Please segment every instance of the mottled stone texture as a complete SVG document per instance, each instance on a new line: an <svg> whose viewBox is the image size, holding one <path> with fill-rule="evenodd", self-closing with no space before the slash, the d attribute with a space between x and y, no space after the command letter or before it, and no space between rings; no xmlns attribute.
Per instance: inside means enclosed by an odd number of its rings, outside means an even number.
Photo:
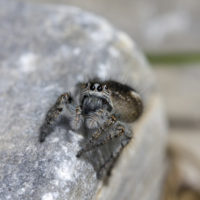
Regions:
<svg viewBox="0 0 200 200"><path fill-rule="evenodd" d="M166 138L165 120L160 99L156 89L153 75L144 58L135 45L126 35L110 26L105 20L72 7L65 7L28 5L11 1L0 0L0 99L0 199L28 200L64 200L115 199L154 200L158 199L164 168L164 154ZM107 185L96 179L96 173L91 163L83 159L77 159L75 155L80 148L79 142L84 138L80 133L76 133L70 130L62 122L42 145L38 143L39 128L47 111L61 93L69 90L73 90L74 86L78 81L82 81L95 76L104 79L111 78L130 85L140 91L145 105L144 113L141 119L133 125L135 137L122 154Z"/></svg>

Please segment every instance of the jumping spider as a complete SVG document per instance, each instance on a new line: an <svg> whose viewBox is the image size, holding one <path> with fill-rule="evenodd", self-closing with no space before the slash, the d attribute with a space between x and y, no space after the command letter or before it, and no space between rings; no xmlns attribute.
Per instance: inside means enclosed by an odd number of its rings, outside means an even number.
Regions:
<svg viewBox="0 0 200 200"><path fill-rule="evenodd" d="M77 84L76 88L75 99L68 92L61 95L51 109L47 113L45 121L41 129L40 138L40 142L44 141L46 136L50 133L48 129L55 126L57 120L62 113L65 113L70 123L70 127L74 130L78 130L83 126L84 128L92 133L86 145L78 152L76 156L79 157L86 152L90 151L107 143L115 138L120 138L120 145L111 154L108 160L105 161L98 171L97 176L101 177L103 173L110 173L112 167L122 150L129 142L133 135L131 130L127 124L133 122L141 115L143 107L141 99L138 93L133 88L115 81L107 80L109 81L101 81L97 79L84 83Z"/></svg>

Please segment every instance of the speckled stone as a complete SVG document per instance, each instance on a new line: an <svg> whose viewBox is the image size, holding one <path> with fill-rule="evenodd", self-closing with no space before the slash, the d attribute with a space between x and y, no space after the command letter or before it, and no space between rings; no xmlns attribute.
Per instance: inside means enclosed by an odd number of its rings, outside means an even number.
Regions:
<svg viewBox="0 0 200 200"><path fill-rule="evenodd" d="M103 19L73 7L46 6L17 3L13 1L0 0L0 47L0 142L0 199L5 200L9 199L20 200L67 200L111 199L150 199L155 200L159 193L158 187L163 176L164 166L163 162L166 138L166 125L160 99L155 86L155 82L152 72L143 56L135 45L126 34L115 29ZM101 181L96 179L96 173L91 163L83 159L77 159L75 155L80 148L79 142L83 139L82 133L76 133L70 130L65 126L58 126L42 145L38 141L39 129L47 111L61 93L74 89L75 83L85 80L95 76L104 79L111 78L130 85L140 91L145 105L144 115L135 126L135 138L124 152L114 170L108 186L103 185ZM124 193L119 194L118 187L123 188ZM145 198L141 196L145 194L149 195Z"/></svg>

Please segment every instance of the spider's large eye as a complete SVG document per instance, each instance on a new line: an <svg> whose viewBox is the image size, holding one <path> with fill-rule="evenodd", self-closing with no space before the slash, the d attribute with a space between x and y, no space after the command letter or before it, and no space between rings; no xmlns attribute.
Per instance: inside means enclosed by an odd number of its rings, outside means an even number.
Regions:
<svg viewBox="0 0 200 200"><path fill-rule="evenodd" d="M93 91L95 90L95 86L96 85L92 84L91 83L90 90L94 90Z"/></svg>
<svg viewBox="0 0 200 200"><path fill-rule="evenodd" d="M101 85L100 84L97 88L97 89L99 92L103 90L101 89L103 89Z"/></svg>
<svg viewBox="0 0 200 200"><path fill-rule="evenodd" d="M104 89L107 90L108 88L108 86L106 85L104 85Z"/></svg>

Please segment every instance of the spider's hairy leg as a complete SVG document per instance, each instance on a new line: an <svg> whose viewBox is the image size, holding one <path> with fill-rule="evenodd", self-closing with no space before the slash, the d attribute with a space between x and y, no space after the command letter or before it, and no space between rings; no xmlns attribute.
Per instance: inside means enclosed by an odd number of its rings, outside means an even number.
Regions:
<svg viewBox="0 0 200 200"><path fill-rule="evenodd" d="M97 137L90 139L89 143L86 144L85 147L84 147L78 152L77 157L79 157L84 153L96 148L105 144L113 139L121 136L125 133L125 129L123 125L119 124L118 123L114 131L112 131L108 132L108 133L103 139L99 139L99 135L101 134L101 131ZM103 129L102 130L103 132Z"/></svg>
<svg viewBox="0 0 200 200"><path fill-rule="evenodd" d="M100 126L96 132L92 134L93 135L89 138L89 142L85 145L85 147L80 150L77 154L76 156L79 157L83 154L82 153L89 151L94 148L95 147L93 147L95 143L96 145L96 139L98 142L98 140L102 133L106 131L109 128L116 123L116 118L114 114L110 116L103 125L104 126Z"/></svg>
<svg viewBox="0 0 200 200"><path fill-rule="evenodd" d="M95 139L96 141L102 134L103 133L108 129L115 124L117 120L115 116L116 115L112 115L108 118L107 118L106 122L102 125L104 126L100 126L96 132L92 134L93 135L89 138L89 142L90 144L95 143Z"/></svg>
<svg viewBox="0 0 200 200"><path fill-rule="evenodd" d="M74 101L69 93L65 93L58 97L58 98L55 104L51 107L47 113L45 120L43 124L40 129L40 136L39 141L43 143L46 137L46 136L50 134L50 129L54 127L56 123L57 120L61 114L63 112L64 108L68 108L66 107Z"/></svg>
<svg viewBox="0 0 200 200"><path fill-rule="evenodd" d="M128 137L125 133L125 138L122 139L119 146L114 151L111 155L109 159L105 161L105 162L100 168L97 173L97 178L102 179L100 178L104 177L105 173L109 176L111 173L112 169L120 154L124 148L130 141L132 137L129 133Z"/></svg>
<svg viewBox="0 0 200 200"><path fill-rule="evenodd" d="M69 110L68 108L69 114L69 116L68 117L70 121L70 125L73 130L78 130L81 126L83 121L82 110L80 106L71 106Z"/></svg>

